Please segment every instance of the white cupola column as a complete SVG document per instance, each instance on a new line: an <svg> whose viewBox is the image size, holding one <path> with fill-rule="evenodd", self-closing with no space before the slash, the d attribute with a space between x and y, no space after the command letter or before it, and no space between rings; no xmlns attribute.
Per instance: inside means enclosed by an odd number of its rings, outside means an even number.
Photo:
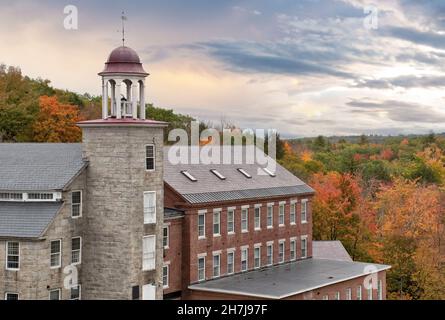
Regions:
<svg viewBox="0 0 445 320"><path fill-rule="evenodd" d="M122 117L122 108L120 100L121 84L121 82L120 81L116 81L115 87L114 98L116 105L116 117L117 119L121 119Z"/></svg>
<svg viewBox="0 0 445 320"><path fill-rule="evenodd" d="M102 105L102 117L103 119L107 119L108 117L108 81L105 81L103 78L102 81L102 100L103 98Z"/></svg>
<svg viewBox="0 0 445 320"><path fill-rule="evenodd" d="M145 85L144 81L141 81L140 84L140 119L145 120L146 118L145 101Z"/></svg>
<svg viewBox="0 0 445 320"><path fill-rule="evenodd" d="M110 81L111 87L111 114L114 118L116 116L116 112L115 95L115 91L116 93L115 83L113 80L111 83Z"/></svg>
<svg viewBox="0 0 445 320"><path fill-rule="evenodd" d="M132 95L131 93L132 99L131 98L132 103L132 115L133 119L137 119L137 83L132 83L131 87L132 89Z"/></svg>

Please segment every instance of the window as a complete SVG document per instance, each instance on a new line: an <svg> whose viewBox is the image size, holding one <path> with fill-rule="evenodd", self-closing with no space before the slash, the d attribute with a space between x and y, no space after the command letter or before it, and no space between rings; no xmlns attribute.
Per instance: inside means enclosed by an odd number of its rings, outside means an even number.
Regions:
<svg viewBox="0 0 445 320"><path fill-rule="evenodd" d="M360 284L357 288L356 297L357 300L362 300L362 287Z"/></svg>
<svg viewBox="0 0 445 320"><path fill-rule="evenodd" d="M275 177L276 175L276 174L272 172L272 171L267 168L263 168L263 169L266 173L272 177Z"/></svg>
<svg viewBox="0 0 445 320"><path fill-rule="evenodd" d="M290 209L290 224L295 224L296 222L296 204L294 201L292 204L291 202Z"/></svg>
<svg viewBox="0 0 445 320"><path fill-rule="evenodd" d="M6 269L9 270L19 270L20 266L20 246L19 242L7 242L6 245L7 256Z"/></svg>
<svg viewBox="0 0 445 320"><path fill-rule="evenodd" d="M153 145L147 145L146 148L146 170L148 171L155 170L155 146Z"/></svg>
<svg viewBox="0 0 445 320"><path fill-rule="evenodd" d="M273 205L271 204L269 204L267 208L267 228L273 228Z"/></svg>
<svg viewBox="0 0 445 320"><path fill-rule="evenodd" d="M247 178L249 178L249 179L253 177L243 169L241 168L236 169Z"/></svg>
<svg viewBox="0 0 445 320"><path fill-rule="evenodd" d="M284 241L280 241L279 244L279 263L283 263L285 259L284 253L285 251L285 245Z"/></svg>
<svg viewBox="0 0 445 320"><path fill-rule="evenodd" d="M81 262L81 250L82 242L81 237L74 237L73 239L72 237L71 248L71 263L74 265L80 264Z"/></svg>
<svg viewBox="0 0 445 320"><path fill-rule="evenodd" d="M285 205L284 203L280 203L279 208L279 226L284 226L285 222Z"/></svg>
<svg viewBox="0 0 445 320"><path fill-rule="evenodd" d="M340 293L341 292L337 291L334 296L334 300L340 300Z"/></svg>
<svg viewBox="0 0 445 320"><path fill-rule="evenodd" d="M227 178L224 176L218 171L214 169L211 169L210 171L221 180L225 180Z"/></svg>
<svg viewBox="0 0 445 320"><path fill-rule="evenodd" d="M303 223L307 223L307 199L305 199L301 201L301 222Z"/></svg>
<svg viewBox="0 0 445 320"><path fill-rule="evenodd" d="M0 201L19 201L23 200L23 193L14 193L4 192L0 192Z"/></svg>
<svg viewBox="0 0 445 320"><path fill-rule="evenodd" d="M189 173L189 172L185 170L180 172L191 181L194 182L198 181L197 180L194 176Z"/></svg>
<svg viewBox="0 0 445 320"><path fill-rule="evenodd" d="M260 268L261 266L261 248L260 246L256 246L254 249L254 268Z"/></svg>
<svg viewBox="0 0 445 320"><path fill-rule="evenodd" d="M274 244L270 243L268 244L267 245L267 265L272 265L273 263L273 245Z"/></svg>
<svg viewBox="0 0 445 320"><path fill-rule="evenodd" d="M169 247L169 226L164 226L163 229L163 247L164 249L168 249Z"/></svg>
<svg viewBox="0 0 445 320"><path fill-rule="evenodd" d="M233 234L235 232L234 225L234 218L235 210L233 209L228 209L227 214L227 230L229 234Z"/></svg>
<svg viewBox="0 0 445 320"><path fill-rule="evenodd" d="M241 271L247 271L248 269L248 248L245 248L241 249Z"/></svg>
<svg viewBox="0 0 445 320"><path fill-rule="evenodd" d="M198 239L206 238L205 237L205 213L203 212L198 214Z"/></svg>
<svg viewBox="0 0 445 320"><path fill-rule="evenodd" d="M61 290L59 289L52 289L54 290L50 290L49 295L49 300L61 300L60 293L61 295Z"/></svg>
<svg viewBox="0 0 445 320"><path fill-rule="evenodd" d="M53 268L60 268L61 266L61 240L55 240L50 242L50 267Z"/></svg>
<svg viewBox="0 0 445 320"><path fill-rule="evenodd" d="M296 260L296 240L294 239L290 241L290 260Z"/></svg>
<svg viewBox="0 0 445 320"><path fill-rule="evenodd" d="M370 280L368 286L367 292L368 298L368 300L373 300L373 292L372 292L373 290L372 285L373 287L372 280Z"/></svg>
<svg viewBox="0 0 445 320"><path fill-rule="evenodd" d="M12 300L10 301L15 300L13 301L18 300L19 300L19 294L17 293L6 293L5 296L5 300Z"/></svg>
<svg viewBox="0 0 445 320"><path fill-rule="evenodd" d="M261 208L259 206L254 208L254 226L255 230L261 230Z"/></svg>
<svg viewBox="0 0 445 320"><path fill-rule="evenodd" d="M145 271L150 270L154 270L155 268L155 254L156 242L156 238L153 234L152 236L147 236L143 237L143 270Z"/></svg>
<svg viewBox="0 0 445 320"><path fill-rule="evenodd" d="M378 283L378 289L377 287L378 293L378 300L383 300L383 288L382 290L383 285L382 280L379 280Z"/></svg>
<svg viewBox="0 0 445 320"><path fill-rule="evenodd" d="M352 300L352 290L351 288L347 288L346 291L346 300Z"/></svg>
<svg viewBox="0 0 445 320"><path fill-rule="evenodd" d="M71 215L73 218L77 218L82 216L82 192L80 191L72 191L71 194Z"/></svg>
<svg viewBox="0 0 445 320"><path fill-rule="evenodd" d="M162 274L163 288L168 288L169 286L169 265L164 265L162 271L163 272Z"/></svg>
<svg viewBox="0 0 445 320"><path fill-rule="evenodd" d="M216 236L220 236L220 216L221 212L219 211L214 211L213 216L213 235Z"/></svg>
<svg viewBox="0 0 445 320"><path fill-rule="evenodd" d="M248 232L248 208L242 208L241 217L241 231L244 232Z"/></svg>
<svg viewBox="0 0 445 320"><path fill-rule="evenodd" d="M144 224L147 224L156 223L156 192L154 191L147 191L145 192L144 193Z"/></svg>
<svg viewBox="0 0 445 320"><path fill-rule="evenodd" d="M233 274L234 272L234 251L231 251L227 253L227 274Z"/></svg>
<svg viewBox="0 0 445 320"><path fill-rule="evenodd" d="M27 195L29 200L53 200L53 193L28 193L28 195Z"/></svg>
<svg viewBox="0 0 445 320"><path fill-rule="evenodd" d="M70 299L73 300L80 300L81 298L81 286L79 285L72 287L70 293Z"/></svg>
<svg viewBox="0 0 445 320"><path fill-rule="evenodd" d="M220 254L218 253L213 255L213 277L219 277L220 275Z"/></svg>
<svg viewBox="0 0 445 320"><path fill-rule="evenodd" d="M301 241L301 258L306 258L307 256L307 236L302 236Z"/></svg>
<svg viewBox="0 0 445 320"><path fill-rule="evenodd" d="M198 281L202 281L205 280L205 257L199 257L198 260Z"/></svg>
<svg viewBox="0 0 445 320"><path fill-rule="evenodd" d="M323 298L323 300L329 300L329 295L324 295Z"/></svg>

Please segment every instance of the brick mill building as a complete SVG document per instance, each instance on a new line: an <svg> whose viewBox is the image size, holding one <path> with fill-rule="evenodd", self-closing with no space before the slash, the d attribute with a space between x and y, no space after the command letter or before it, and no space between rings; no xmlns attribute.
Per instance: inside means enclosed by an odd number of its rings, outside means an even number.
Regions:
<svg viewBox="0 0 445 320"><path fill-rule="evenodd" d="M164 147L164 130L167 123L145 119L145 82L147 75L135 50L122 46L112 51L101 74L103 93L102 119L80 122L84 140L78 144L0 144L0 298L10 299L257 299L386 299L385 273L390 266L353 262L340 242L312 242L312 199L315 191L277 163L275 172L264 170L257 164L172 164L168 155L172 148Z"/></svg>

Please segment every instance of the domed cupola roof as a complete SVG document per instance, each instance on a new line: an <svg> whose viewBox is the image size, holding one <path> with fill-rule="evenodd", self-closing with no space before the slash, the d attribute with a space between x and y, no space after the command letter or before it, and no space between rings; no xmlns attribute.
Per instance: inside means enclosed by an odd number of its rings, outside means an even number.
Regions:
<svg viewBox="0 0 445 320"><path fill-rule="evenodd" d="M112 51L108 58L107 62L105 63L105 67L103 71L98 74L102 76L110 74L130 74L147 76L148 74L143 68L142 64L138 55L135 50L125 46L120 46Z"/></svg>

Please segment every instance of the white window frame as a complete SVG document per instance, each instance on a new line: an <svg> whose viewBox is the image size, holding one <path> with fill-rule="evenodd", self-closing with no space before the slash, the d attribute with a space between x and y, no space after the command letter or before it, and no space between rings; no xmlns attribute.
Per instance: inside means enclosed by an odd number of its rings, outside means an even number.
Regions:
<svg viewBox="0 0 445 320"><path fill-rule="evenodd" d="M274 224L273 218L274 214L274 205L273 203L269 203L267 206L267 215L266 219L267 229L272 229ZM269 221L271 222L269 225Z"/></svg>
<svg viewBox="0 0 445 320"><path fill-rule="evenodd" d="M241 254L240 258L241 262L240 266L241 272L245 272L249 270L248 261L248 247L242 247L241 250ZM245 261L246 268L244 270L243 267L243 261ZM243 259L243 254L245 251L245 259Z"/></svg>
<svg viewBox="0 0 445 320"><path fill-rule="evenodd" d="M170 234L170 225L164 225L163 228L163 239L162 237L163 242L162 245L163 243L163 248L165 249L169 249L169 245L170 241L169 242ZM165 236L164 231L167 230L167 236ZM164 244L165 240L166 238L166 244Z"/></svg>
<svg viewBox="0 0 445 320"><path fill-rule="evenodd" d="M322 300L329 300L329 295L326 294L325 296L324 294Z"/></svg>
<svg viewBox="0 0 445 320"><path fill-rule="evenodd" d="M144 221L144 225L149 224L156 224L157 218L157 192L155 191L144 191L143 194L143 201ZM146 206L146 195L148 195L149 194L154 195L154 206Z"/></svg>
<svg viewBox="0 0 445 320"><path fill-rule="evenodd" d="M307 217L307 211L308 203L308 199L302 199L301 202L301 223L304 224L308 222ZM304 211L303 209L304 207Z"/></svg>
<svg viewBox="0 0 445 320"><path fill-rule="evenodd" d="M215 169L212 169L210 170L211 172L212 173L221 180L226 180L226 177L219 172L219 171Z"/></svg>
<svg viewBox="0 0 445 320"><path fill-rule="evenodd" d="M168 263L166 263L163 265L162 272L162 277L163 289L165 289L169 288L169 284L170 276L169 278L170 267ZM165 268L167 270L167 274L165 276L164 273ZM165 278L166 280L166 285L165 282Z"/></svg>
<svg viewBox="0 0 445 320"><path fill-rule="evenodd" d="M6 244L5 248L6 258L6 270L11 271L19 271L20 269L20 263L21 257L20 259L21 250L21 246L19 241L7 241ZM14 268L8 267L9 263L9 256L17 256L17 255L13 254L9 254L9 243L18 243L18 268Z"/></svg>
<svg viewBox="0 0 445 320"><path fill-rule="evenodd" d="M291 201L290 206L290 225L296 225L296 220L297 202L295 201Z"/></svg>
<svg viewBox="0 0 445 320"><path fill-rule="evenodd" d="M198 240L207 238L206 237L206 215L207 211L205 210L201 211L198 211L197 223L198 227ZM203 223L201 226L200 221L200 216L204 217L203 218ZM202 227L203 234L201 236L200 231L200 227Z"/></svg>
<svg viewBox="0 0 445 320"><path fill-rule="evenodd" d="M58 298L57 300L61 300L61 289L59 288L55 289L53 289L49 290L49 292L48 299L51 300L55 300L57 299L51 299L51 293L56 292L58 293Z"/></svg>
<svg viewBox="0 0 445 320"><path fill-rule="evenodd" d="M76 219L81 218L83 213L83 194L82 190L72 190L71 193L71 218ZM74 203L73 200L73 194L75 193L80 193L80 203ZM73 215L73 207L78 205L79 207L79 215Z"/></svg>
<svg viewBox="0 0 445 320"><path fill-rule="evenodd" d="M352 300L352 288L347 288L346 291L346 300Z"/></svg>
<svg viewBox="0 0 445 320"><path fill-rule="evenodd" d="M56 269L61 268L62 262L62 239L58 239L54 240L51 240L50 243L50 269ZM54 242L59 242L59 252L57 253L52 253L52 243ZM59 255L58 260L58 264L53 266L52 264L51 266L52 258L55 255Z"/></svg>
<svg viewBox="0 0 445 320"><path fill-rule="evenodd" d="M219 278L221 275L221 252L215 252L217 253L213 253L212 262L213 265L212 270L212 277L215 278ZM215 265L215 258L217 258L218 264ZM214 271L217 270L217 272Z"/></svg>
<svg viewBox="0 0 445 320"><path fill-rule="evenodd" d="M377 295L377 299L379 300L383 300L383 281L379 279L378 282Z"/></svg>
<svg viewBox="0 0 445 320"><path fill-rule="evenodd" d="M266 263L267 266L271 266L273 265L274 257L274 246L273 242L268 242L266 248L266 259L267 259ZM270 249L270 255L269 254L269 247ZM270 261L269 262L269 257L270 257Z"/></svg>
<svg viewBox="0 0 445 320"><path fill-rule="evenodd" d="M227 232L230 236L231 235L235 234L235 208L231 208L233 207L227 209ZM229 216L232 216L231 220L230 222ZM230 228L230 225L232 227Z"/></svg>
<svg viewBox="0 0 445 320"><path fill-rule="evenodd" d="M81 300L81 286L79 283L77 286L73 286L70 290L70 299L68 300ZM76 287L78 287L79 295L79 297L77 298L72 298L72 290Z"/></svg>
<svg viewBox="0 0 445 320"><path fill-rule="evenodd" d="M5 292L5 297L4 295L5 300L9 300L7 298L8 295L15 295L17 296L17 300L20 300L20 294L15 292ZM11 299L10 301L12 301Z"/></svg>
<svg viewBox="0 0 445 320"><path fill-rule="evenodd" d="M214 209L213 212L213 222L212 226L213 226L212 230L213 234L213 237L220 237L221 235L221 209ZM215 232L215 227L217 227L217 232Z"/></svg>
<svg viewBox="0 0 445 320"><path fill-rule="evenodd" d="M340 291L337 291L334 296L334 300L340 300L341 298Z"/></svg>
<svg viewBox="0 0 445 320"><path fill-rule="evenodd" d="M285 225L285 202L280 202L279 205L279 215L278 217L279 227L284 227Z"/></svg>
<svg viewBox="0 0 445 320"><path fill-rule="evenodd" d="M297 239L295 238L291 238L290 241L289 249L290 251L290 261L295 261L297 258ZM293 251L292 249L293 246Z"/></svg>
<svg viewBox="0 0 445 320"><path fill-rule="evenodd" d="M368 297L368 300L373 300L373 288L372 279L371 279L368 284L367 295L368 295L367 299Z"/></svg>
<svg viewBox="0 0 445 320"><path fill-rule="evenodd" d="M142 270L145 271L155 270L156 268L156 236L154 235L148 235L143 237L142 242ZM145 247L145 239L147 239L152 237L154 246L153 244L154 249L152 253L146 250L150 249Z"/></svg>
<svg viewBox="0 0 445 320"><path fill-rule="evenodd" d="M302 236L301 235L301 240L300 245L301 243L300 251L301 257L302 259L307 258L308 254L308 236L306 235ZM303 248L304 250L304 256L303 253ZM303 247L303 243L305 244Z"/></svg>
<svg viewBox="0 0 445 320"><path fill-rule="evenodd" d="M243 233L247 233L249 230L249 207L242 207L241 210L241 232ZM243 221L245 221L245 229L243 226ZM244 213L245 215L245 219L243 219Z"/></svg>
<svg viewBox="0 0 445 320"><path fill-rule="evenodd" d="M81 236L71 237L71 265L77 265L81 264L82 260L82 238ZM79 239L80 241L80 245L78 250L73 250L72 244L74 239ZM78 251L79 262L73 262L73 252L76 252L74 251Z"/></svg>
<svg viewBox="0 0 445 320"><path fill-rule="evenodd" d="M281 264L285 262L285 240L280 240L278 243L278 263ZM282 248L282 253L281 250L281 246Z"/></svg>
<svg viewBox="0 0 445 320"><path fill-rule="evenodd" d="M155 144L146 144L145 147L145 170L148 172L152 172L156 170L156 148ZM148 158L153 159L153 168L151 169L147 169L147 160L150 159ZM153 147L153 155L152 157L148 157L147 152L147 147Z"/></svg>
<svg viewBox="0 0 445 320"><path fill-rule="evenodd" d="M228 249L227 252L227 274L234 274L235 272L235 249ZM229 271L229 255L233 256L232 257L232 261L231 268L232 266L232 271Z"/></svg>
<svg viewBox="0 0 445 320"><path fill-rule="evenodd" d="M193 182L197 182L198 181L191 173L186 170L184 170L180 172L182 173L182 174L191 181Z"/></svg>
<svg viewBox="0 0 445 320"><path fill-rule="evenodd" d="M197 260L197 277L198 281L205 281L206 279L206 256L204 255L198 255ZM203 267L201 270L200 267L200 260L203 260ZM201 279L200 275L200 271L202 271L203 276Z"/></svg>
<svg viewBox="0 0 445 320"><path fill-rule="evenodd" d="M360 285L357 287L356 296L356 300L362 300L362 285Z"/></svg>
<svg viewBox="0 0 445 320"><path fill-rule="evenodd" d="M254 269L258 269L261 268L261 244L256 244L254 247ZM258 253L258 258L256 255L257 251ZM258 265L257 263L258 260Z"/></svg>
<svg viewBox="0 0 445 320"><path fill-rule="evenodd" d="M241 168L236 169L247 178L249 179L253 177L245 170Z"/></svg>
<svg viewBox="0 0 445 320"><path fill-rule="evenodd" d="M254 210L254 230L257 231L261 231L261 205L255 205ZM258 212L258 216L257 218L257 214Z"/></svg>

